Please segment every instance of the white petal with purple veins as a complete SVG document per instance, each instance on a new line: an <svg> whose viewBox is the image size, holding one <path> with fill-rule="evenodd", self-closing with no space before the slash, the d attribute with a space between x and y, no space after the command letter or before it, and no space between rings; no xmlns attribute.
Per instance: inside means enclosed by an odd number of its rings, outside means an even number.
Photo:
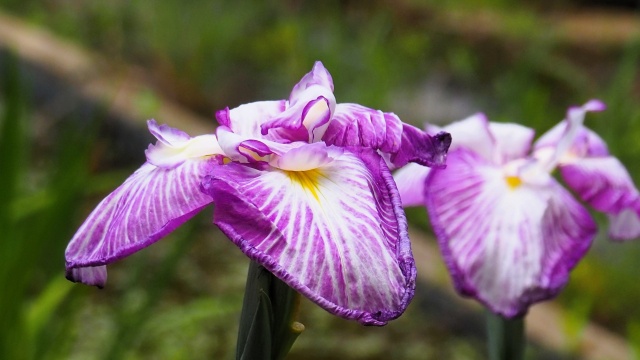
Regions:
<svg viewBox="0 0 640 360"><path fill-rule="evenodd" d="M170 169L160 168L148 163L145 164L133 174L118 188L103 200L89 216L73 237L66 250L67 273L75 281L94 283L92 279L102 277L99 272L95 277L88 267L100 267L133 253L151 244L167 234L194 215L205 206L212 202L211 197L200 190L200 183L203 177L211 172L213 168L218 165L218 159L212 158L205 160L187 160L177 167Z"/></svg>
<svg viewBox="0 0 640 360"><path fill-rule="evenodd" d="M259 262L288 284L327 310L342 317L356 319L366 324L380 325L402 314L413 294L415 270L406 232L406 223L392 178L382 159L370 150L364 155L345 152L331 162L307 171L285 171L277 169L262 171L238 164L227 164L202 185L213 195L216 204L214 222L250 257Z"/></svg>
<svg viewBox="0 0 640 360"><path fill-rule="evenodd" d="M523 314L533 302L552 297L557 294L568 279L568 272L585 253L595 233L595 225L586 210L555 182L551 182L545 187L535 187L505 178L504 172L479 156L463 149L449 153L447 170L433 170L428 177L425 190L427 207L447 265L455 282L456 287L462 294L474 297L489 307L493 311L509 318Z"/></svg>

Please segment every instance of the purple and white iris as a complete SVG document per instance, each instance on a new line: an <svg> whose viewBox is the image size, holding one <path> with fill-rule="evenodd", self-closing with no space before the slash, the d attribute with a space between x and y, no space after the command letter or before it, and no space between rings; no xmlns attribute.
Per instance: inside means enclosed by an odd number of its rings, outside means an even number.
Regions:
<svg viewBox="0 0 640 360"><path fill-rule="evenodd" d="M606 213L611 220L609 233L612 238L629 239L640 236L640 197L627 171L617 159L609 154L606 145L598 135L582 125L587 111L602 111L605 107L601 101L593 100L580 107L569 108L565 119L537 140L531 150L534 130L517 124L489 122L484 115L478 114L445 127L452 135L453 141L445 170L429 170L409 165L399 171L395 176L404 206L426 205L446 263L459 293L477 299L495 313L508 318L523 315L531 304L555 296L567 282L570 271L588 250L597 231L596 225L589 213L573 196L552 177L551 172L557 167L565 182L581 199L597 210Z"/></svg>
<svg viewBox="0 0 640 360"><path fill-rule="evenodd" d="M67 277L71 280L102 287L106 281L106 265L152 244L211 203L215 204L214 223L250 258L258 262L293 288L333 314L372 325L382 325L403 313L414 293L416 271L407 234L407 226L399 195L388 166L400 167L410 162L436 167L443 167L451 137L446 133L430 136L416 128L402 123L396 115L353 104L336 104L331 76L318 61L293 89L288 100L256 102L217 112L216 117L220 125L215 134L191 137L181 131L149 121L149 130L159 140L146 151L147 162L96 207L72 239L66 251Z"/></svg>

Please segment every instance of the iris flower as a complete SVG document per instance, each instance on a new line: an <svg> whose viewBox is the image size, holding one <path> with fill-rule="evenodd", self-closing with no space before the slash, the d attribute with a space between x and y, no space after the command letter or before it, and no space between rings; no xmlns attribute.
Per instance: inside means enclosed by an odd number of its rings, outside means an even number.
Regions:
<svg viewBox="0 0 640 360"><path fill-rule="evenodd" d="M453 142L446 169L429 171L409 165L395 175L404 206L425 205L427 209L446 264L459 293L477 299L495 313L510 318L523 315L531 304L555 296L567 282L570 271L588 250L597 231L596 224L585 207L551 175L557 167L563 180L579 198L610 217L610 236L619 239L628 239L640 236L640 209L638 192L624 166L609 153L603 139L582 125L586 112L604 110L604 103L593 99L581 107L570 108L565 119L537 140L530 151L534 133L532 129L517 124L489 122L484 115L478 114L443 128L452 134Z"/></svg>
<svg viewBox="0 0 640 360"><path fill-rule="evenodd" d="M192 137L181 131L149 120L149 130L158 140L146 150L147 162L98 205L73 237L66 251L67 276L70 280L103 287L106 281L106 266L157 241L209 204L214 204L214 223L251 259L259 263L294 289L333 314L372 325L382 325L403 313L414 293L416 271L407 234L407 226L399 195L388 166L399 167L411 162L438 167L444 164L451 137L444 132L434 136L401 122L397 116L355 104L337 104L333 92L332 77L318 61L293 89L288 100L255 102L216 112L219 125L215 134Z"/></svg>

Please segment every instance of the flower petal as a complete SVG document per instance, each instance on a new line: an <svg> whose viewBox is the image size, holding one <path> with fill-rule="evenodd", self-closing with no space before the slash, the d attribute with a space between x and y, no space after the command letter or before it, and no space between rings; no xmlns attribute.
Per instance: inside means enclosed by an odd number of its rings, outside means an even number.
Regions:
<svg viewBox="0 0 640 360"><path fill-rule="evenodd" d="M223 167L203 182L203 188L213 196L215 204L214 223L252 259L258 262L289 285L331 313L371 325L382 325L401 314L413 296L415 284L415 268L407 235L406 221L393 180L383 160L371 150L353 149L318 168L304 172L283 171L274 168L266 172L232 162ZM358 154L351 151L365 151Z"/></svg>
<svg viewBox="0 0 640 360"><path fill-rule="evenodd" d="M586 210L565 190L553 180L543 187L535 187L525 184L514 185L508 183L502 171L478 155L464 149L459 149L449 153L447 170L433 170L427 178L425 194L430 217L441 247L445 261L454 280L457 290L464 295L471 296L488 306L492 311L506 317L523 315L531 304L555 296L568 280L568 273L587 250L596 232L595 224Z"/></svg>
<svg viewBox="0 0 640 360"><path fill-rule="evenodd" d="M451 135L446 132L441 132L433 136L410 125L404 123L400 150L390 156L390 160L395 167L400 167L405 165L410 162L414 162L426 166L437 168L444 168L446 165L447 152L452 141Z"/></svg>
<svg viewBox="0 0 640 360"><path fill-rule="evenodd" d="M197 158L213 155L221 155L222 151L215 135L205 135L197 136L192 138L187 134L178 129L172 128L167 125L158 126L155 120L149 120L147 123L150 131L158 140L156 144L149 145L148 149L145 152L148 162L156 166L166 168L172 168L181 164L188 159Z"/></svg>
<svg viewBox="0 0 640 360"><path fill-rule="evenodd" d="M570 163L560 166L560 170L564 180L578 195L582 199L597 210L612 216L610 232L613 238L624 240L632 239L640 236L640 228L636 214L640 201L640 195L624 165L616 157L608 156L606 157L576 158Z"/></svg>
<svg viewBox="0 0 640 360"><path fill-rule="evenodd" d="M331 121L328 128L325 133L323 139L328 145L347 146L359 146L372 148L387 153L395 153L400 149L402 138L403 124L399 118L393 113L384 113L380 110L376 110L357 104L344 103L337 105Z"/></svg>
<svg viewBox="0 0 640 360"><path fill-rule="evenodd" d="M462 147L466 148L480 155L488 161L492 161L494 157L494 139L489 129L489 123L487 117L481 113L477 113L459 121L454 122L442 128L431 125L427 126L428 133L434 135L442 131L450 133L452 137L450 151Z"/></svg>
<svg viewBox="0 0 640 360"><path fill-rule="evenodd" d="M307 89L312 86L318 85L327 88L333 93L334 87L332 79L330 74L320 61L316 61L311 71L303 76L301 80L295 85L290 95L290 101L294 101Z"/></svg>
<svg viewBox="0 0 640 360"><path fill-rule="evenodd" d="M626 208L614 215L608 215L609 223L609 237L614 240L626 240L640 238L640 204L636 203L633 207Z"/></svg>
<svg viewBox="0 0 640 360"><path fill-rule="evenodd" d="M188 160L173 169L165 169L146 163L126 180L122 185L104 199L89 216L73 237L66 250L67 276L73 281L102 286L106 278L106 270L103 266L133 253L157 241L194 215L205 206L212 202L212 198L200 191L200 180L220 163L218 158L211 158L206 160Z"/></svg>
<svg viewBox="0 0 640 360"><path fill-rule="evenodd" d="M504 123L488 122L489 129L495 142L494 154L495 153L499 154L499 163L503 164L512 160L524 157L529 153L535 132L533 129L514 123Z"/></svg>
<svg viewBox="0 0 640 360"><path fill-rule="evenodd" d="M262 135L261 126L266 122L276 117L286 110L288 103L284 100L268 101L255 102L242 105L230 110L227 108L216 112L216 118L220 125L228 127L232 132L246 137L259 139L262 138L272 139L268 136Z"/></svg>
<svg viewBox="0 0 640 360"><path fill-rule="evenodd" d="M418 206L423 206L425 198L424 195L425 181L431 169L427 167L414 163L410 163L396 171L393 176L397 186L402 202L403 207Z"/></svg>

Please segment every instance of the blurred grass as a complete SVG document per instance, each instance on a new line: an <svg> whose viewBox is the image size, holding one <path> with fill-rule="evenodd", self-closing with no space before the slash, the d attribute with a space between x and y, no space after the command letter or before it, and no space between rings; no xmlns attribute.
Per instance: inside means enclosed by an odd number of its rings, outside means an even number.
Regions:
<svg viewBox="0 0 640 360"><path fill-rule="evenodd" d="M210 117L214 110L258 99L283 98L315 60L322 60L333 75L338 101L361 103L401 114L405 120L418 123L429 120L429 114L393 108L393 95L401 91L422 102L424 82L431 76L444 73L455 89L472 94L475 102L492 120L520 122L542 133L563 118L566 107L599 96L610 106L605 113L589 116L586 125L598 131L640 184L640 144L638 70L640 46L631 43L623 52L597 55L563 48L547 34L533 5L520 1L496 0L474 1L409 1L427 14L404 13L404 1L392 9L386 1L328 1L324 2L264 1L165 1L152 4L140 1L4 0L0 6L38 25L99 52L114 63L135 63L149 71L164 96L171 97ZM244 276L245 258L208 225L210 217L200 216L188 227L111 270L108 289L97 291L62 281L64 247L86 213L100 197L121 182L131 168L103 174L92 174L91 151L96 128L79 128L77 120L56 143L55 155L33 153L29 96L14 60L4 64L0 133L0 263L0 309L0 330L0 359L169 358L231 358ZM382 330L363 331L361 327L335 319L307 303L307 326L313 337L302 336L292 351L293 358L336 358L373 359L392 358L483 359L482 344L448 333L418 308L410 308L409 313ZM635 275L640 253L640 243L610 244L602 234L586 259L578 266L561 300L570 313L566 321L568 332L578 338L587 319L594 319L629 337L639 349L640 312L635 305L640 294ZM479 11L489 9L507 15L505 45L494 39L476 39L438 29L428 20L438 11ZM418 209L407 214L415 225L428 229L425 212ZM159 102L151 93L137 104L152 114Z"/></svg>

